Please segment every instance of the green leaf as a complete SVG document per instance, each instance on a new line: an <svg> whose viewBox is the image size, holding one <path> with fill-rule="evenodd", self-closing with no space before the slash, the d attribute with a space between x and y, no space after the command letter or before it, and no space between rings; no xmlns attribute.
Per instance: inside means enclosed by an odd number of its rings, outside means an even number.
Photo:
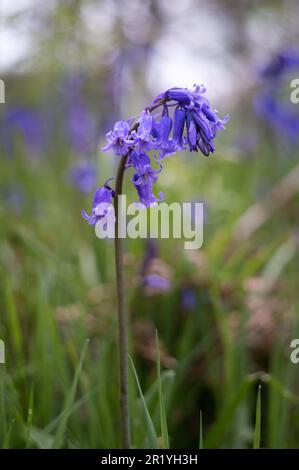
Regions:
<svg viewBox="0 0 299 470"><path fill-rule="evenodd" d="M218 418L211 428L206 439L206 448L218 448L224 438L228 428L232 424L232 420L236 411L236 410L246 396L249 390L256 379L257 378L250 375L244 378L244 380L237 391L229 401L220 414Z"/></svg>
<svg viewBox="0 0 299 470"><path fill-rule="evenodd" d="M75 398L76 391L82 369L84 359L89 341L89 339L86 339L80 357L78 365L76 369L72 385L68 394L66 397L65 402L63 413L59 422L56 434L53 445L53 448L60 448L63 442L64 435L66 428L69 416L70 416Z"/></svg>
<svg viewBox="0 0 299 470"><path fill-rule="evenodd" d="M135 367L132 359L130 355L129 357L130 361L136 382L144 412L149 443L150 444L150 448L157 449L159 448L157 435L154 426L144 398Z"/></svg>
<svg viewBox="0 0 299 470"><path fill-rule="evenodd" d="M157 372L159 391L159 399L160 413L160 417L162 436L163 448L168 449L169 449L169 440L167 422L165 406L161 377L161 373L160 354L158 334L157 329L156 332L156 354Z"/></svg>

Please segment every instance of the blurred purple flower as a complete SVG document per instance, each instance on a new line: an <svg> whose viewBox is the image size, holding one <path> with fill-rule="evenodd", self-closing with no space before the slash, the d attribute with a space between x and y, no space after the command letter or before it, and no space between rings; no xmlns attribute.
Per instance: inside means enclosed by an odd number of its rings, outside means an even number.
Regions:
<svg viewBox="0 0 299 470"><path fill-rule="evenodd" d="M43 114L38 110L33 108L17 106L5 107L5 128L10 139L12 139L15 133L21 134L28 149L28 150L34 154L38 154L42 152L45 143L46 131L45 122Z"/></svg>
<svg viewBox="0 0 299 470"><path fill-rule="evenodd" d="M266 119L271 126L275 129L278 135L287 137L291 143L299 139L299 115L295 106L287 103L283 103L278 100L269 92L265 91L257 95L254 100L254 108L258 116Z"/></svg>
<svg viewBox="0 0 299 470"><path fill-rule="evenodd" d="M170 280L158 274L149 274L143 278L144 286L147 289L160 292L161 293L165 293L169 291L171 286L171 284Z"/></svg>
<svg viewBox="0 0 299 470"><path fill-rule="evenodd" d="M97 182L97 171L96 166L93 162L85 161L77 163L71 168L69 172L69 176L70 180L75 187L82 193L87 194L94 190L96 186Z"/></svg>
<svg viewBox="0 0 299 470"><path fill-rule="evenodd" d="M79 155L88 156L94 152L98 143L97 140L97 127L96 118L87 105L82 90L84 84L85 78L84 74L74 74L66 78L63 84L63 102L66 109L66 116L65 131L68 139L74 151Z"/></svg>
<svg viewBox="0 0 299 470"><path fill-rule="evenodd" d="M279 78L288 71L295 70L299 68L299 51L291 48L288 48L276 54L269 63L264 66L261 71L261 77L264 79L275 79Z"/></svg>
<svg viewBox="0 0 299 470"><path fill-rule="evenodd" d="M261 74L263 80L261 89L254 98L253 104L256 114L267 121L274 129L278 135L287 138L291 144L298 141L299 131L299 117L298 108L293 105L288 96L288 101L282 101L281 96L283 90L286 85L289 91L289 73L299 69L299 51L294 49L289 48L277 53L275 57L262 69Z"/></svg>
<svg viewBox="0 0 299 470"><path fill-rule="evenodd" d="M197 301L196 296L196 292L193 286L184 286L181 291L181 303L183 310L190 311L195 309Z"/></svg>
<svg viewBox="0 0 299 470"><path fill-rule="evenodd" d="M141 284L146 294L151 295L160 293L164 294L170 291L171 287L171 271L168 265L161 260L158 255L158 248L157 241L152 239L147 239L147 241L145 253L141 267Z"/></svg>
<svg viewBox="0 0 299 470"><path fill-rule="evenodd" d="M13 212L18 215L21 213L23 205L24 205L25 197L24 191L20 184L12 184L10 185L5 187L1 192L1 196L3 199L9 210Z"/></svg>
<svg viewBox="0 0 299 470"><path fill-rule="evenodd" d="M93 150L93 145L95 148L95 120L85 104L82 100L79 100L71 104L69 111L68 129L69 131L70 141L74 151L81 155L89 155Z"/></svg>

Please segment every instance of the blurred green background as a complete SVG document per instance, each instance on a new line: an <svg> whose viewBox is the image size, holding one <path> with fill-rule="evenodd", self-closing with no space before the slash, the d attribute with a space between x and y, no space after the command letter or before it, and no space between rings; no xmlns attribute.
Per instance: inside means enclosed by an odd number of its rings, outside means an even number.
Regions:
<svg viewBox="0 0 299 470"><path fill-rule="evenodd" d="M117 171L117 157L101 152L105 134L117 120L136 115L157 94L173 86L192 87L193 83L205 83L212 107L232 118L217 141L215 154L207 159L198 154L181 153L166 160L156 190L164 192L166 202L204 201L204 246L198 251L184 250L183 240L125 240L125 261L130 323L130 349L141 386L158 438L161 434L159 411L159 384L157 379L155 329L159 334L162 380L171 448L198 448L201 434L204 448L251 448L260 423L256 416L257 390L261 384L261 448L296 448L299 444L299 366L290 362L290 340L299 337L298 312L298 257L299 105L289 103L290 79L299 78L299 66L270 84L259 72L285 48L298 46L299 5L295 0L266 2L231 0L194 1L136 0L62 1L18 0L1 2L1 77L5 84L5 103L0 105L1 142L0 171L0 337L5 342L6 364L0 364L0 448L115 448L121 445L119 412L117 325L113 242L96 238L93 230L81 217L81 208L90 213L93 191ZM151 446L151 438L133 373L130 378L133 445L138 448ZM270 92L287 110L287 114L275 113L271 107L259 109L261 93ZM146 278L152 273L165 281L159 290L147 285ZM125 186L130 202L137 198L127 176Z"/></svg>

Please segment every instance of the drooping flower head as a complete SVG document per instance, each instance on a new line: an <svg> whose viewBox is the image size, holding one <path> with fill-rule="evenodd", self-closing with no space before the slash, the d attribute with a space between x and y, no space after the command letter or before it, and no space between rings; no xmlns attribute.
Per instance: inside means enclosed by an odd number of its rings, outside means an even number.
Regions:
<svg viewBox="0 0 299 470"><path fill-rule="evenodd" d="M206 90L203 86L195 85L193 90L185 88L172 88L157 96L141 113L137 118L126 121L118 121L112 130L106 136L108 143L103 149L105 151L112 150L114 154L124 157L126 161L126 169L133 168L134 172L131 180L138 193L140 203L147 208L163 198L161 193L157 196L153 193L153 188L162 169L161 165L155 167L153 164L157 164L166 157L174 154L178 151L186 150L200 152L206 156L215 151L214 141L219 130L223 130L228 117L221 119L217 116L217 111L212 109L205 95ZM91 218L94 222L96 214L94 204Z"/></svg>

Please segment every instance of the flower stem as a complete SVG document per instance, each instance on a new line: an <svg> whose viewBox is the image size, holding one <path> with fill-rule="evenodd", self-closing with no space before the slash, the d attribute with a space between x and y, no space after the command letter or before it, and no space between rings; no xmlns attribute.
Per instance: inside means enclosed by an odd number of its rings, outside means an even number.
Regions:
<svg viewBox="0 0 299 470"><path fill-rule="evenodd" d="M118 311L119 333L120 376L120 402L121 414L122 440L123 448L128 449L131 447L131 436L130 423L129 402L128 379L128 317L127 308L125 300L125 292L123 266L123 239L119 237L119 229L121 221L118 215L118 196L122 194L123 178L127 156L127 155L122 157L119 165L116 179L114 205L116 221L115 226L115 254L116 276L117 291Z"/></svg>
<svg viewBox="0 0 299 470"><path fill-rule="evenodd" d="M122 436L122 444L125 449L131 448L131 433L130 424L128 378L128 317L127 308L125 300L125 292L123 266L123 239L119 237L121 220L118 213L119 205L118 196L122 194L123 180L126 164L129 154L122 156L118 169L116 178L115 189L114 206L116 222L115 223L115 257L116 275L117 293L118 311L119 333L120 376L120 402L121 414ZM167 100L163 98L148 107L148 111L151 112L160 106L164 104ZM138 125L136 123L131 130L131 132L136 129Z"/></svg>

